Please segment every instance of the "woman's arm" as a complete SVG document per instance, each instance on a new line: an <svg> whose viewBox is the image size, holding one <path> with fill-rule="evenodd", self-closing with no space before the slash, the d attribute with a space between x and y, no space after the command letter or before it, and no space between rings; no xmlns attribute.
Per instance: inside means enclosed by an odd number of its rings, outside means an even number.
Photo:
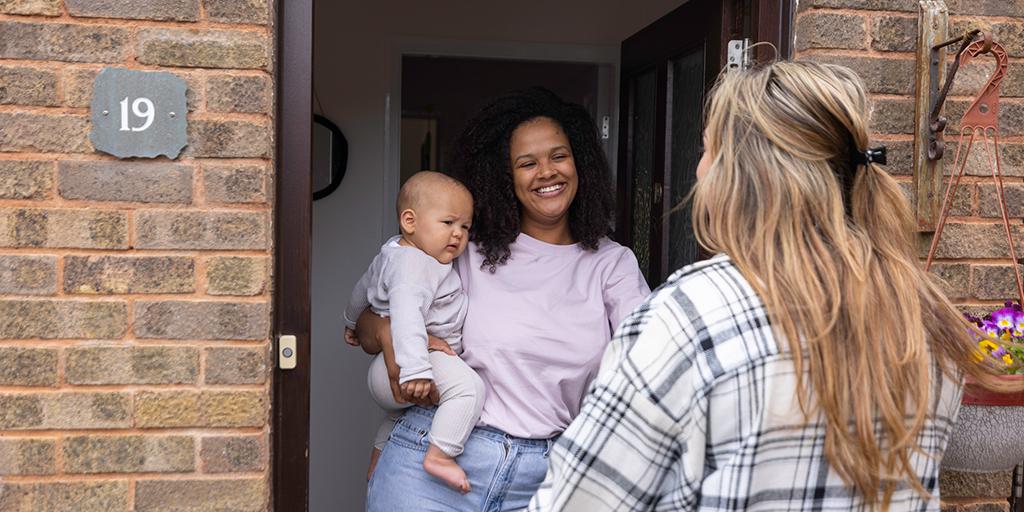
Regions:
<svg viewBox="0 0 1024 512"><path fill-rule="evenodd" d="M356 332L361 347L367 354L375 354L382 353L387 367L392 392L395 399L398 403L410 402L425 406L429 406L437 403L439 399L436 387L432 387L430 396L424 399L415 399L404 395L398 383L400 368L396 363L393 349L389 319L383 318L372 312L368 307L359 317L356 324ZM439 350L455 356L452 350L445 341L429 335L428 350Z"/></svg>
<svg viewBox="0 0 1024 512"><path fill-rule="evenodd" d="M612 271L611 277L604 283L603 296L606 312L611 330L614 332L621 322L639 305L650 295L651 291L640 269L635 256L629 249L624 248Z"/></svg>

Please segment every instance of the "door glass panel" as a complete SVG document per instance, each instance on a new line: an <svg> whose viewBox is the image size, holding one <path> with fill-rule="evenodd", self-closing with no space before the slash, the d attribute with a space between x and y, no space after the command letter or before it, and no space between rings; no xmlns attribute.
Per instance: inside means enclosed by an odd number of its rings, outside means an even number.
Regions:
<svg viewBox="0 0 1024 512"><path fill-rule="evenodd" d="M671 60L670 109L671 130L670 147L669 208L679 205L688 194L696 180L695 172L700 156L700 147L702 143L704 87L704 47L699 47L693 51L681 55ZM668 245L668 274L698 259L698 248L692 229L690 208L688 203L669 215L669 231L666 241Z"/></svg>
<svg viewBox="0 0 1024 512"><path fill-rule="evenodd" d="M654 142L656 129L657 71L653 69L633 77L630 86L631 96L632 124L630 136L630 165L632 177L632 207L631 238L633 242L633 250L638 259L641 269L646 279L650 277L651 234L652 212L652 182L654 159Z"/></svg>

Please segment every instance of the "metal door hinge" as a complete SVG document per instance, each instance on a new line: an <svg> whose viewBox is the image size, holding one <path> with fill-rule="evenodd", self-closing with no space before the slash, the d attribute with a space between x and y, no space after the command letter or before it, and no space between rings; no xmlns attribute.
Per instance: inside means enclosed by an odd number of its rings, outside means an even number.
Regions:
<svg viewBox="0 0 1024 512"><path fill-rule="evenodd" d="M747 70L750 66L750 57L749 53L750 39L747 38L743 39L731 40L728 42L727 61L727 67L728 71L739 70Z"/></svg>
<svg viewBox="0 0 1024 512"><path fill-rule="evenodd" d="M296 336L292 335L280 335L278 342L278 364L280 369L285 370L290 370L295 368L297 364L297 347Z"/></svg>
<svg viewBox="0 0 1024 512"><path fill-rule="evenodd" d="M610 138L610 116L602 116L601 127L601 137L604 141Z"/></svg>

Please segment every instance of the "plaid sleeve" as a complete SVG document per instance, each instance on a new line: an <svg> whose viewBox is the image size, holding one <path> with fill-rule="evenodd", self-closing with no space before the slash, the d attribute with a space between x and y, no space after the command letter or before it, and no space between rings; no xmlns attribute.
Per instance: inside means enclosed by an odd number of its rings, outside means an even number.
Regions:
<svg viewBox="0 0 1024 512"><path fill-rule="evenodd" d="M688 353L673 341L694 333L692 328L671 304L651 305L660 301L656 297L643 305L624 321L605 355L600 371L583 403L580 413L552 449L548 475L530 506L530 511L612 511L652 510L670 493L674 506L695 503L702 471L704 446L702 411L707 410L698 403L704 397L702 379L692 364L693 351Z"/></svg>

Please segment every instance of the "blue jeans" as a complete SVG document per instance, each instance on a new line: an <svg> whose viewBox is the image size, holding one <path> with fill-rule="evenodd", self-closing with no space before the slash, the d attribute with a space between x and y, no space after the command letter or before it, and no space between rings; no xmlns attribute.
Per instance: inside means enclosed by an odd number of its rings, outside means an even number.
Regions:
<svg viewBox="0 0 1024 512"><path fill-rule="evenodd" d="M428 437L434 410L413 406L399 419L382 453L368 487L367 512L435 511L498 512L524 509L544 478L548 464L548 452L555 439L524 439L511 436L499 430L487 427L477 427L471 432L464 451L456 460L466 472L472 491L464 495L450 488L424 471L422 464L429 442Z"/></svg>

